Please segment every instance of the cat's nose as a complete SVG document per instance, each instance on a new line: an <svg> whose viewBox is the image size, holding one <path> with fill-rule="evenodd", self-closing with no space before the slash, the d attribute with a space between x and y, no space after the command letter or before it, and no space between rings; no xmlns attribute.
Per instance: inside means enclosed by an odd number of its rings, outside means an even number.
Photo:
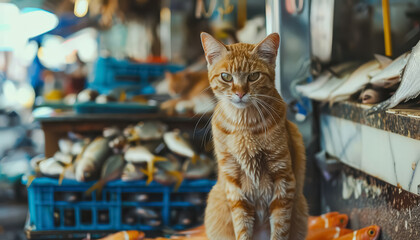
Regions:
<svg viewBox="0 0 420 240"><path fill-rule="evenodd" d="M236 92L235 94L241 99L247 94L244 92Z"/></svg>

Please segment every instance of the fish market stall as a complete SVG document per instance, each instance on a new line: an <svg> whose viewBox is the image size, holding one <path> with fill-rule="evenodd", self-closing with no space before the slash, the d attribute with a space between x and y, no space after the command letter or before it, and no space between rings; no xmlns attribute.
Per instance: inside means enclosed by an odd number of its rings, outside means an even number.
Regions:
<svg viewBox="0 0 420 240"><path fill-rule="evenodd" d="M0 2L0 240L53 239L152 240L179 239L206 240L223 233L241 238L264 240L276 235L302 236L302 240L359 240L420 239L420 66L420 2L416 0L352 0L348 1L284 0L45 0L31 1L8 0Z"/></svg>

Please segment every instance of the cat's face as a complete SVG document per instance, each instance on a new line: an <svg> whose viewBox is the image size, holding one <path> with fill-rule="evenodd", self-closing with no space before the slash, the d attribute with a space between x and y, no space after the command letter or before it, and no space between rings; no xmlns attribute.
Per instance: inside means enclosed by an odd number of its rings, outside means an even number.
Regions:
<svg viewBox="0 0 420 240"><path fill-rule="evenodd" d="M209 77L210 85L216 97L222 101L227 101L237 108L243 109L262 101L261 97L275 88L274 82L275 64L279 43L279 35L275 33L270 35L258 44L249 44L241 43L229 45L225 45L206 33L202 33L201 36L203 46L208 64Z"/></svg>

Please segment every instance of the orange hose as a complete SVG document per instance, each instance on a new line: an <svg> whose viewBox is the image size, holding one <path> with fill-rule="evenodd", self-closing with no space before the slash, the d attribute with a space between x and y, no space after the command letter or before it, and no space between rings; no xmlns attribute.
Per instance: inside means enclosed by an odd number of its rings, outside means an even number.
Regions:
<svg viewBox="0 0 420 240"><path fill-rule="evenodd" d="M384 32L385 52L386 56L392 56L392 51L391 32L390 17L389 4L389 0L382 0L382 4L383 20Z"/></svg>

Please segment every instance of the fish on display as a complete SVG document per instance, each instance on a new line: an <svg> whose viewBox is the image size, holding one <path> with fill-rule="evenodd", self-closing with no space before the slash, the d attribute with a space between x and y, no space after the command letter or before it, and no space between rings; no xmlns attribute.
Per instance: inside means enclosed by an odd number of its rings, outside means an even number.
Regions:
<svg viewBox="0 0 420 240"><path fill-rule="evenodd" d="M74 142L69 139L59 139L58 144L60 152L62 152L64 154L71 154L73 143Z"/></svg>
<svg viewBox="0 0 420 240"><path fill-rule="evenodd" d="M100 172L104 161L106 160L109 154L110 150L108 146L108 139L101 137L99 137L89 144L83 152L80 159L75 162L76 166L75 169L76 181L85 181L94 180Z"/></svg>
<svg viewBox="0 0 420 240"><path fill-rule="evenodd" d="M44 175L52 177L57 177L64 172L64 167L60 162L53 158L49 158L39 162L38 166L41 173Z"/></svg>
<svg viewBox="0 0 420 240"><path fill-rule="evenodd" d="M190 210L181 210L180 212L179 210L176 218L177 220L177 224L187 226L195 223L194 220L195 219L194 212Z"/></svg>
<svg viewBox="0 0 420 240"><path fill-rule="evenodd" d="M392 95L395 91L393 88L387 88L379 87L369 83L360 91L354 94L359 95L357 96L353 95L350 99L356 100L364 104L375 104L383 101L391 97Z"/></svg>
<svg viewBox="0 0 420 240"><path fill-rule="evenodd" d="M181 172L177 171L166 171L161 169L157 169L155 173L154 172L154 177L155 181L163 185L171 185L175 183L174 190L176 191L180 186L183 180L183 176Z"/></svg>
<svg viewBox="0 0 420 240"><path fill-rule="evenodd" d="M86 145L87 144L83 141L78 141L74 142L72 146L71 153L74 156L79 155L83 150Z"/></svg>
<svg viewBox="0 0 420 240"><path fill-rule="evenodd" d="M128 149L128 146L126 138L123 136L117 136L109 142L109 146L115 154L124 152L127 147Z"/></svg>
<svg viewBox="0 0 420 240"><path fill-rule="evenodd" d="M403 70L406 65L410 55L410 53L404 53L393 61L393 62L381 71L372 77L370 81L373 85L381 87L387 87L396 83L400 81L400 77Z"/></svg>
<svg viewBox="0 0 420 240"><path fill-rule="evenodd" d="M182 156L191 158L193 163L195 163L199 157L194 151L192 147L181 135L180 131L179 130L175 130L173 131L164 133L163 138L165 143L170 150L175 153Z"/></svg>
<svg viewBox="0 0 420 240"><path fill-rule="evenodd" d="M372 226L367 227L353 232L340 237L333 239L336 240L376 240L379 238L380 228L380 227L376 225L372 225Z"/></svg>
<svg viewBox="0 0 420 240"><path fill-rule="evenodd" d="M58 161L65 165L67 165L71 164L73 160L73 156L71 154L67 154L59 151L55 153L53 157Z"/></svg>
<svg viewBox="0 0 420 240"><path fill-rule="evenodd" d="M339 86L343 81L350 71L356 68L360 64L356 62L347 62L329 68L327 71L325 71L312 82L302 85L296 86L296 90L305 96L315 100L324 101L328 100L329 94Z"/></svg>
<svg viewBox="0 0 420 240"><path fill-rule="evenodd" d="M167 159L163 157L153 155L148 149L143 146L133 146L135 147L131 147L125 152L124 157L127 162L135 163L136 164L143 163L147 163L147 174L148 178L147 183L148 184L153 180L154 166L155 162L162 161L166 161Z"/></svg>
<svg viewBox="0 0 420 240"><path fill-rule="evenodd" d="M105 138L117 136L121 134L121 132L119 128L114 126L115 127L105 127L103 130L103 137L105 137Z"/></svg>
<svg viewBox="0 0 420 240"><path fill-rule="evenodd" d="M107 159L104 163L102 167L101 173L100 180L97 182L91 187L86 191L86 195L88 195L92 192L96 190L100 192L105 184L110 181L120 178L125 164L124 160L122 155L117 154L109 157Z"/></svg>
<svg viewBox="0 0 420 240"><path fill-rule="evenodd" d="M354 231L350 229L335 227L331 227L333 228L322 228L309 230L307 235L306 240L331 240L345 235L353 232Z"/></svg>
<svg viewBox="0 0 420 240"><path fill-rule="evenodd" d="M183 163L183 169L184 177L187 179L200 179L209 177L214 171L215 163L215 161L210 158L206 156L202 155L195 164L193 163L192 159L189 159Z"/></svg>
<svg viewBox="0 0 420 240"><path fill-rule="evenodd" d="M152 121L147 121L145 122L140 122L135 126L134 127L134 131L140 139L144 141L153 140L157 140L161 139L163 135L167 130L168 126L160 122Z"/></svg>
<svg viewBox="0 0 420 240"><path fill-rule="evenodd" d="M134 164L129 162L128 164L127 162L123 169L121 178L123 182L124 181L130 181L139 180L143 179L146 175L147 172L141 164Z"/></svg>
<svg viewBox="0 0 420 240"><path fill-rule="evenodd" d="M112 234L109 235L103 238L97 239L100 240L142 240L145 238L145 234L142 232L134 230L129 230L131 231L123 231ZM90 240L89 238L88 240Z"/></svg>
<svg viewBox="0 0 420 240"><path fill-rule="evenodd" d="M330 94L329 99L330 102L335 102L339 101L346 100L353 94L363 87L365 85L369 83L370 79L370 73L376 70L385 68L389 62L385 62L377 58L376 59L368 62L364 64L358 68L350 75L346 81Z"/></svg>
<svg viewBox="0 0 420 240"><path fill-rule="evenodd" d="M397 105L401 102L416 98L420 93L420 83L419 79L420 73L420 40L414 48L413 48L401 77L401 82L398 88L393 96L387 100L371 108L367 113L369 115L379 111L384 111Z"/></svg>
<svg viewBox="0 0 420 240"><path fill-rule="evenodd" d="M86 90L82 90L77 96L77 102L82 103L93 101L94 101L99 94L96 90L88 89L84 89Z"/></svg>
<svg viewBox="0 0 420 240"><path fill-rule="evenodd" d="M116 102L117 100L118 99L114 96L105 94L100 94L102 95L97 96L95 100L95 103L100 104L104 104L112 102Z"/></svg>
<svg viewBox="0 0 420 240"><path fill-rule="evenodd" d="M161 225L162 221L159 219L146 219L144 222L144 224L152 227L157 227Z"/></svg>
<svg viewBox="0 0 420 240"><path fill-rule="evenodd" d="M331 212L318 216L310 216L308 219L308 229L328 228L335 227L345 228L348 223L348 216L345 214L341 214L338 212Z"/></svg>
<svg viewBox="0 0 420 240"><path fill-rule="evenodd" d="M206 198L203 193L187 193L186 196L185 200L190 203L194 205L201 205L205 204L206 200Z"/></svg>
<svg viewBox="0 0 420 240"><path fill-rule="evenodd" d="M139 218L140 219L154 219L159 218L159 215L157 211L153 209L140 207L137 207L134 211L134 212Z"/></svg>

